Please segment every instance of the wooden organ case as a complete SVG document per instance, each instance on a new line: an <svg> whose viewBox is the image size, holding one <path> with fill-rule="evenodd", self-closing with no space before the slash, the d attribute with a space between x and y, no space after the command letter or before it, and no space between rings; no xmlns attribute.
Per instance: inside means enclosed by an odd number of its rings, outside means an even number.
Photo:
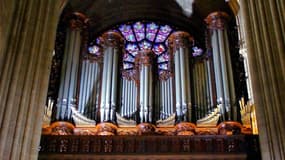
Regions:
<svg viewBox="0 0 285 160"><path fill-rule="evenodd" d="M208 25L208 43L205 48L195 43L195 37L170 25L148 21L136 21L118 25L95 38L91 38L86 27L88 22L82 13L73 14L68 16L69 27L63 27L62 32L57 37L56 53L54 57L51 78L50 94L45 111L40 152L40 159L60 159L62 154L67 159L110 159L114 158L121 159L187 159L191 158L204 159L214 158L219 159L245 159L250 157L259 158L259 150L258 137L252 134L252 106L244 104L242 99L239 104L236 98L228 38L224 23L227 19L227 14L223 12L215 12L207 17L206 21Z"/></svg>

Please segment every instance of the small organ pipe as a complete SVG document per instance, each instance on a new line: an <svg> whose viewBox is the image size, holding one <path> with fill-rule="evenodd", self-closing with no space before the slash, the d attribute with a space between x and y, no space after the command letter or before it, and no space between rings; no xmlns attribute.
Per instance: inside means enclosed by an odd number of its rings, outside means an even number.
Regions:
<svg viewBox="0 0 285 160"><path fill-rule="evenodd" d="M230 55L229 44L227 43L225 43L225 49L227 53L226 56L226 60L228 75L230 95L230 103L233 110L233 114L232 116L234 121L237 121L237 113L238 115L237 106L235 100L236 95L235 94L235 90L233 74L232 68ZM226 30L222 31L224 32L224 37L223 37L225 41L227 38L227 32Z"/></svg>
<svg viewBox="0 0 285 160"><path fill-rule="evenodd" d="M122 85L123 89L122 94L123 95L122 98L122 102L121 115L124 116L125 116L126 101L126 82L125 78L122 78Z"/></svg>
<svg viewBox="0 0 285 160"><path fill-rule="evenodd" d="M175 62L175 81L176 93L175 91L176 95L176 111L178 116L179 116L183 115L181 113L181 108L180 99L181 101L180 93L181 89L180 91L180 76L179 63L180 65L179 58L179 53L178 55L177 50L174 56Z"/></svg>
<svg viewBox="0 0 285 160"><path fill-rule="evenodd" d="M187 102L186 101L186 89L187 85L186 87L185 76L185 63L184 61L185 59L183 51L183 48L179 48L179 53L178 53L180 56L180 72L181 82L180 80L181 86L181 91L182 95L181 96L182 108L185 107Z"/></svg>
<svg viewBox="0 0 285 160"><path fill-rule="evenodd" d="M170 94L170 107L169 105L170 109L170 112L172 115L173 111L173 92L172 88L173 90L172 83L173 85L172 79L174 78L170 77L169 80L170 86L169 84L169 88L170 92L169 90Z"/></svg>
<svg viewBox="0 0 285 160"><path fill-rule="evenodd" d="M103 67L102 82L101 95L100 116L100 121L103 122L104 120L105 107L106 103L105 101L106 95L106 86L108 66L108 47L107 50L104 51L104 56Z"/></svg>
<svg viewBox="0 0 285 160"><path fill-rule="evenodd" d="M229 121L231 117L230 105L230 103L229 96L230 98L229 91L229 84L227 74L226 63L226 59L224 54L221 53L225 53L225 47L223 41L223 32L219 30L218 31L218 38L220 46L219 49L220 55L221 73L221 77L223 84L222 90L223 96L223 104L225 108L225 110L228 114Z"/></svg>
<svg viewBox="0 0 285 160"><path fill-rule="evenodd" d="M84 78L85 72L86 61L84 59L82 62L81 74L80 81L81 86L80 84L79 100L79 107L78 109L80 113L83 113L83 99L82 101L83 95L84 82L85 76Z"/></svg>

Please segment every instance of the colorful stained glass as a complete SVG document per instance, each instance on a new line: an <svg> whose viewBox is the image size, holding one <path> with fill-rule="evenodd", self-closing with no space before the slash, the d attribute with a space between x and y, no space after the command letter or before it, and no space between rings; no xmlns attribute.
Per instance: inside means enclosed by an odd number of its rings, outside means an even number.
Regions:
<svg viewBox="0 0 285 160"><path fill-rule="evenodd" d="M134 62L134 57L129 54L130 53L125 53L123 59L125 60L123 61Z"/></svg>
<svg viewBox="0 0 285 160"><path fill-rule="evenodd" d="M203 54L203 50L202 49L197 47L198 46L196 46L192 48L193 52L192 54L194 57L199 56Z"/></svg>
<svg viewBox="0 0 285 160"><path fill-rule="evenodd" d="M126 40L131 42L135 42L136 40L133 33L132 29L130 25L124 25L126 24L122 25L119 27L119 29L123 35L126 39Z"/></svg>
<svg viewBox="0 0 285 160"><path fill-rule="evenodd" d="M99 49L100 51L99 46L95 45L88 47L88 52L91 54L95 55L99 55L100 54L99 51Z"/></svg>
<svg viewBox="0 0 285 160"><path fill-rule="evenodd" d="M129 69L133 68L133 64L131 63L123 63L123 69Z"/></svg>
<svg viewBox="0 0 285 160"><path fill-rule="evenodd" d="M148 42L144 40L143 42L139 43L140 50L141 49L151 49L151 43Z"/></svg>
<svg viewBox="0 0 285 160"><path fill-rule="evenodd" d="M136 22L133 26L137 41L140 41L144 39L145 37L145 29L144 24L140 22Z"/></svg>
<svg viewBox="0 0 285 160"><path fill-rule="evenodd" d="M133 52L137 52L139 49L137 45L138 44L134 44L128 43L126 45L126 50L131 53Z"/></svg>
<svg viewBox="0 0 285 160"><path fill-rule="evenodd" d="M168 67L169 55L167 51L168 47L166 43L167 39L167 38L172 31L171 27L167 25L160 25L153 22L146 23L138 21L138 22L120 25L118 29L122 34L126 40L125 45L126 54L124 54L123 61L124 59L123 68L123 69L132 70L134 66L133 65L134 60L136 55L138 54L139 50L151 49L157 56L158 69L164 71L169 69Z"/></svg>
<svg viewBox="0 0 285 160"><path fill-rule="evenodd" d="M167 37L170 33L172 29L169 27L171 26L165 25L160 27L159 31L155 40L155 42L161 42L165 41Z"/></svg>
<svg viewBox="0 0 285 160"><path fill-rule="evenodd" d="M157 33L158 29L159 26L154 23L149 23L148 25L147 23L146 34L146 38L151 41L154 41L156 33Z"/></svg>
<svg viewBox="0 0 285 160"><path fill-rule="evenodd" d="M158 55L157 62L158 63L160 63L169 61L169 54L167 52L163 54L159 56Z"/></svg>
<svg viewBox="0 0 285 160"><path fill-rule="evenodd" d="M155 54L159 55L165 51L166 49L164 45L162 44L156 44L155 46L154 44L153 50L155 53Z"/></svg>
<svg viewBox="0 0 285 160"><path fill-rule="evenodd" d="M168 64L166 63L162 63L164 64L159 64L158 67L159 69L168 70Z"/></svg>

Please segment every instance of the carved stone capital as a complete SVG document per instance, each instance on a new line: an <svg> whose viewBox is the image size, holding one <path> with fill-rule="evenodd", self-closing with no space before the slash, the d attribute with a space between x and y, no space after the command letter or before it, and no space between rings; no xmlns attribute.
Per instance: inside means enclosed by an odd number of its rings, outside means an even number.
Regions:
<svg viewBox="0 0 285 160"><path fill-rule="evenodd" d="M194 39L193 38L189 33L181 31L177 31L177 32L172 33L169 38L168 41L168 43L170 47L170 49L185 48L186 48L190 47Z"/></svg>
<svg viewBox="0 0 285 160"><path fill-rule="evenodd" d="M104 47L111 47L118 48L122 47L123 43L123 38L118 32L112 31L108 31L106 32L102 35L103 40L102 43L103 48Z"/></svg>
<svg viewBox="0 0 285 160"><path fill-rule="evenodd" d="M210 14L206 17L205 21L207 24L209 29L225 29L226 27L226 25L229 19L229 15L227 13L223 12L214 12Z"/></svg>

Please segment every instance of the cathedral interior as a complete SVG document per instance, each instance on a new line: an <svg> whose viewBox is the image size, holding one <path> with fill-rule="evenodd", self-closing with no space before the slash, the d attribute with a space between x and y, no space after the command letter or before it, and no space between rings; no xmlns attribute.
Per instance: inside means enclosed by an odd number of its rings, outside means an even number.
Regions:
<svg viewBox="0 0 285 160"><path fill-rule="evenodd" d="M0 58L0 94L2 98L0 114L0 159L72 159L213 159L284 159L284 115L284 103L281 99L284 94L284 43L284 21L280 16L285 3L278 0L257 3L234 0L80 0L36 2L24 1L18 4L6 1L3 4L16 10L12 15L7 12L0 13L15 18L9 22L11 29L0 28L0 34L8 32L2 36L0 46L1 54L5 52ZM30 15L38 11L38 18ZM17 47L19 55L14 54Z"/></svg>

